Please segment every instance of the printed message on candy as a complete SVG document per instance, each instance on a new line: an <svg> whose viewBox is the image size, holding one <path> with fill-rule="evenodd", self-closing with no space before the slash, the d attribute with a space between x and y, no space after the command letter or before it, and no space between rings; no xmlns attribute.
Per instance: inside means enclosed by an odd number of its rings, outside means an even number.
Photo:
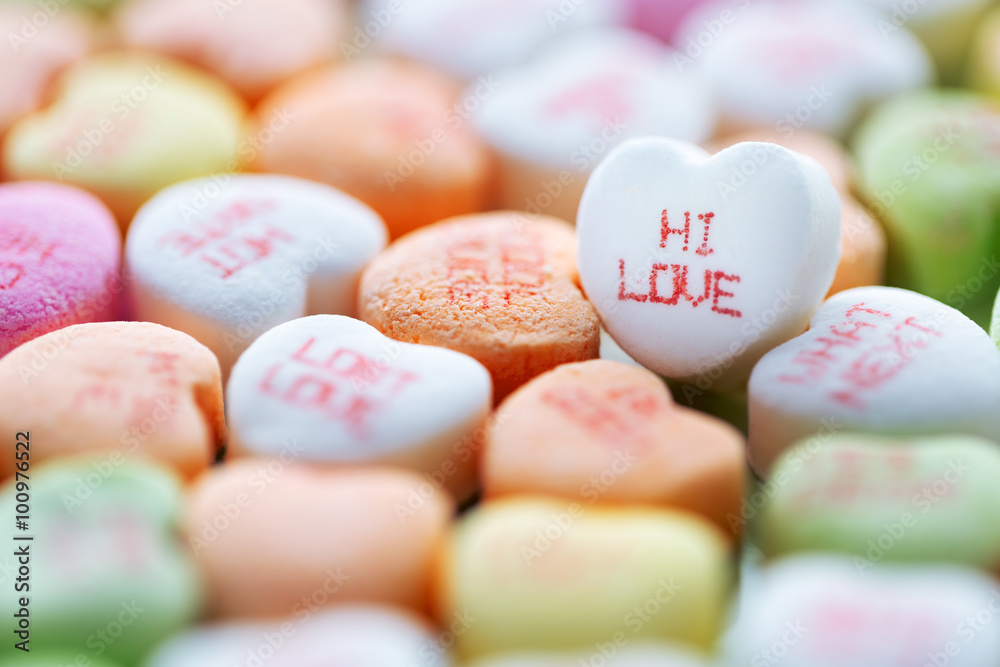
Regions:
<svg viewBox="0 0 1000 667"><path fill-rule="evenodd" d="M668 210L664 208L661 218L659 249L675 250L680 245L682 255L689 258L687 263L653 263L648 280L648 287L645 293L629 290L626 284L627 264L625 259L619 259L619 277L618 300L662 304L668 306L688 305L694 309L705 302L709 302L711 311L726 316L742 318L742 311L727 306L723 299L735 298L735 294L724 287L741 282L741 276L710 268L692 270L690 262L694 259L687 254L707 258L715 252L709 245L710 230L716 215L712 212L696 214L697 224L701 229L700 244L694 248L692 242L692 214L689 210L683 213L684 222L682 226L672 227ZM693 285L697 294L692 294L690 290ZM660 286L669 279L668 287ZM699 240L696 232L695 243Z"/></svg>

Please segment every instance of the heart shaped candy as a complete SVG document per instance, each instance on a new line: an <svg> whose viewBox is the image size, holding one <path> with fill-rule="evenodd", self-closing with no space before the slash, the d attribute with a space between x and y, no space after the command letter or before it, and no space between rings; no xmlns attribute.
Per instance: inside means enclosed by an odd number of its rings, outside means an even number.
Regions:
<svg viewBox="0 0 1000 667"><path fill-rule="evenodd" d="M708 375L719 389L743 381L764 352L800 333L832 283L840 255L840 200L826 173L815 161L770 143L739 143L713 156L691 145L660 138L641 138L623 143L597 168L588 183L578 215L579 268L584 289L597 309L606 329L625 352L651 370L671 378L694 381Z"/></svg>
<svg viewBox="0 0 1000 667"><path fill-rule="evenodd" d="M442 348L401 343L387 338L367 324L343 316L319 315L291 321L266 332L242 355L235 366L227 388L227 406L233 449L261 456L278 456L291 441L302 460L330 463L374 462L400 465L424 471L437 486L446 483L460 498L470 493L474 484L475 458L463 440L485 421L493 399L489 371L469 356Z"/></svg>
<svg viewBox="0 0 1000 667"><path fill-rule="evenodd" d="M218 355L224 374L257 336L281 322L312 313L354 314L357 284L363 266L386 244L386 229L380 218L363 203L328 186L286 176L245 174L186 181L160 192L141 208L129 231L126 247L126 263L135 318L178 328L197 338Z"/></svg>
<svg viewBox="0 0 1000 667"><path fill-rule="evenodd" d="M749 460L759 474L766 474L775 458L797 440L847 429L901 435L919 435L963 433L1000 441L1000 355L985 331L959 312L923 295L895 288L869 287L844 291L829 299L813 318L809 332L769 352L755 367L749 383Z"/></svg>
<svg viewBox="0 0 1000 667"><path fill-rule="evenodd" d="M728 531L726 514L738 512L743 492L745 469L745 449L742 436L725 422L675 404L664 382L646 370L614 361L594 360L560 366L529 382L502 403L484 449L483 482L485 498L523 494L540 494L558 496L585 503L646 503L686 509L704 515Z"/></svg>

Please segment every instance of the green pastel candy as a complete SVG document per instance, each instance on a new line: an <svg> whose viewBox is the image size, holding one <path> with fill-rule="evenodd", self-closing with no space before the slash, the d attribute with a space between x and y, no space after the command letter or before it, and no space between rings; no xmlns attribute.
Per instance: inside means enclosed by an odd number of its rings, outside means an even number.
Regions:
<svg viewBox="0 0 1000 667"><path fill-rule="evenodd" d="M64 653L37 653L34 649L23 657L17 657L1 662L0 667L123 667L120 663L108 661L90 656L85 656L87 660L79 659L80 654Z"/></svg>
<svg viewBox="0 0 1000 667"><path fill-rule="evenodd" d="M751 534L766 556L773 556L802 551L836 551L855 555L855 564L862 568L879 561L944 561L990 569L1000 564L1000 490L1000 444L967 435L905 439L842 433L822 442L801 443L782 454L759 498L766 498L751 522Z"/></svg>
<svg viewBox="0 0 1000 667"><path fill-rule="evenodd" d="M180 485L172 473L150 464L129 462L115 464L101 459L65 459L32 467L19 489L15 478L7 481L0 491L1 570L8 575L0 601L0 613L16 625L22 612L21 596L28 598L30 656L39 651L57 651L72 657L64 664L75 665L79 655L93 663L98 658L133 664L160 641L195 620L201 605L200 585L194 565L173 531L181 503ZM27 656L14 645L25 637L12 636L0 646L0 662ZM29 493L27 530L17 529L18 504L26 499L17 493ZM28 580L19 583L21 550L28 549ZM31 541L15 538L33 536ZM14 588L26 584L27 590Z"/></svg>
<svg viewBox="0 0 1000 667"><path fill-rule="evenodd" d="M929 90L898 96L878 107L862 126L853 142L859 166L859 185L865 198L883 222L889 238L888 283L920 292L956 307L981 324L988 321L990 300L1000 284L998 217L1000 206L1000 103L986 96L961 91Z"/></svg>

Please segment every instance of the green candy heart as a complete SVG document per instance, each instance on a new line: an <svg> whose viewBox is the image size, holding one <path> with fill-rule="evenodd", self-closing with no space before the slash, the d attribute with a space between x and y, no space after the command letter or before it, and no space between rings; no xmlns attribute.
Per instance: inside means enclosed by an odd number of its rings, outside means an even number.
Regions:
<svg viewBox="0 0 1000 667"><path fill-rule="evenodd" d="M839 434L820 444L814 441L801 443L784 453L773 469L773 474L757 496L765 499L751 523L751 534L766 556L774 556L801 551L836 551L855 555L855 564L863 570L878 561L946 561L989 569L1000 564L1000 532L994 529L1000 521L1000 449L996 443L970 436L955 436L909 439L849 434Z"/></svg>
<svg viewBox="0 0 1000 667"><path fill-rule="evenodd" d="M0 541L0 588L0 614L17 630L22 597L28 599L30 653L55 651L70 656L67 665L107 658L131 665L163 639L195 620L201 605L200 584L193 563L173 533L181 501L180 485L169 471L144 463L120 463L116 466L104 460L63 459L31 468L27 481L8 480L0 492ZM0 662L30 657L14 646L25 637L10 635L0 647ZM17 504L26 500L17 493L30 493L27 530L16 529ZM24 548L30 571L25 581L19 581Z"/></svg>
<svg viewBox="0 0 1000 667"><path fill-rule="evenodd" d="M861 127L853 142L859 168L859 185L872 210L883 221L889 240L888 280L891 285L909 288L950 304L981 324L988 322L990 299L1000 285L1000 234L997 227L1000 214L1000 105L989 97L961 91L929 90L896 97L878 107Z"/></svg>

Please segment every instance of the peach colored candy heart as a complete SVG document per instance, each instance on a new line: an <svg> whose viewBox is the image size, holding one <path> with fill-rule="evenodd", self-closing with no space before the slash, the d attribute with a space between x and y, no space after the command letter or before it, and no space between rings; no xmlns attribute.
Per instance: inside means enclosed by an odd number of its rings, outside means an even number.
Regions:
<svg viewBox="0 0 1000 667"><path fill-rule="evenodd" d="M826 135L805 129L779 133L760 129L727 136L713 142L708 148L709 152L715 153L735 144L743 142L771 142L813 158L827 171L841 198L841 258L828 297L850 288L882 284L885 270L887 246L885 233L881 226L856 199L852 192L854 181L854 167L851 158L841 145Z"/></svg>
<svg viewBox="0 0 1000 667"><path fill-rule="evenodd" d="M562 221L543 216L532 219L514 212L497 212L454 218L415 232L391 245L371 262L362 277L359 299L360 317L389 337L402 341L446 347L470 355L491 371L497 401L533 377L560 364L594 358L599 352L599 328L596 313L578 288L573 227Z"/></svg>
<svg viewBox="0 0 1000 667"><path fill-rule="evenodd" d="M390 603L420 610L426 606L432 555L438 548L454 505L446 491L436 491L418 474L386 468L332 470L292 464L302 450L291 440L283 452L273 459L246 459L209 470L193 485L181 531L196 556L206 581L209 612L218 617L282 617L328 603L354 601Z"/></svg>
<svg viewBox="0 0 1000 667"><path fill-rule="evenodd" d="M226 438L219 365L213 353L186 334L152 323L116 322L73 325L31 340L0 359L0 433L31 429L34 446L31 455L32 462L83 452L108 452L112 464L133 456L157 459L189 478L209 465ZM1 457L0 472L4 477L13 474L14 457Z"/></svg>
<svg viewBox="0 0 1000 667"><path fill-rule="evenodd" d="M129 46L154 50L187 60L215 73L230 83L248 99L256 101L276 85L309 67L333 61L338 54L337 43L347 21L345 2L341 0L241 0L231 3L200 0L134 0L120 6L113 19L124 42Z"/></svg>
<svg viewBox="0 0 1000 667"><path fill-rule="evenodd" d="M647 370L612 361L596 360L563 365L529 382L500 404L496 427L490 432L484 452L483 469L484 495L490 497L535 493L565 497L585 504L604 503L652 503L687 509L704 515L727 530L726 515L738 513L744 485L745 454L743 437L732 427L717 419L675 404L663 380Z"/></svg>
<svg viewBox="0 0 1000 667"><path fill-rule="evenodd" d="M457 84L436 72L413 64L383 60L367 60L298 76L268 95L257 109L258 135L266 135L268 120L281 113L290 119L281 130L268 134L251 166L260 171L288 174L327 183L363 201L376 210L386 222L392 237L447 217L486 209L492 185L492 161L487 147L457 113L460 90Z"/></svg>

